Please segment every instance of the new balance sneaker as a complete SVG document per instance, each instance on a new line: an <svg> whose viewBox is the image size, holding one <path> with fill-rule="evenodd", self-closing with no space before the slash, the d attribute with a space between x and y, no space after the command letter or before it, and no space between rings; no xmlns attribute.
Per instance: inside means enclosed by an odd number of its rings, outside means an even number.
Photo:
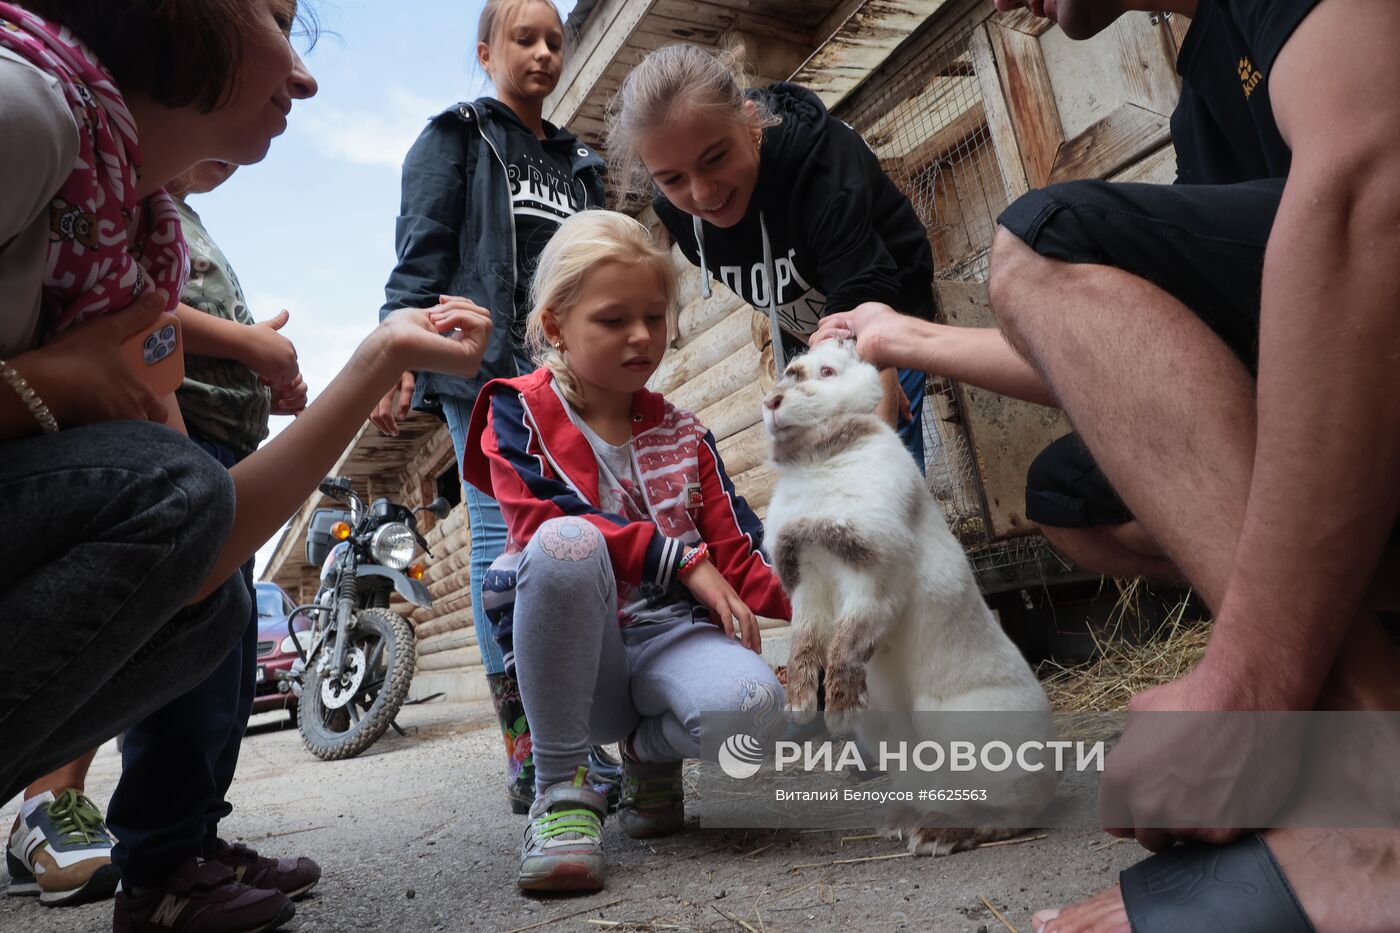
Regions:
<svg viewBox="0 0 1400 933"><path fill-rule="evenodd" d="M276 859L262 856L247 846L218 839L207 859L233 869L237 881L253 887L278 891L290 898L297 899L307 894L319 881L321 870L317 863L306 857Z"/></svg>
<svg viewBox="0 0 1400 933"><path fill-rule="evenodd" d="M17 825L10 836L6 859L11 881L6 893L12 896L38 896L44 906L74 905L112 897L120 876L110 858L113 840L106 828L99 810L87 796L71 788L55 797L50 791L25 802Z"/></svg>
<svg viewBox="0 0 1400 933"><path fill-rule="evenodd" d="M634 760L623 747L621 800L618 810L618 820L624 832L631 838L651 838L673 834L683 830L685 821L682 770L682 762L647 763Z"/></svg>
<svg viewBox="0 0 1400 933"><path fill-rule="evenodd" d="M149 889L118 892L114 900L113 933L260 933L278 928L295 915L295 905L279 891L253 887L237 882L233 870L217 862L192 858L185 861L158 885Z"/></svg>
<svg viewBox="0 0 1400 933"><path fill-rule="evenodd" d="M573 780L552 785L536 798L529 812L530 821L524 832L521 862L517 884L522 890L543 891L597 891L605 886L605 861L602 849L602 824L607 812L607 799L590 785L586 766L580 766Z"/></svg>

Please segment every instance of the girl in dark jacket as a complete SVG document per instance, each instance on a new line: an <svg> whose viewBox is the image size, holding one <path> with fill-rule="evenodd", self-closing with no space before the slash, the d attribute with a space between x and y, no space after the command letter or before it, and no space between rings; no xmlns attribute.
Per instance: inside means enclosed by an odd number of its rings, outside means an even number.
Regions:
<svg viewBox="0 0 1400 933"><path fill-rule="evenodd" d="M608 123L608 152L622 183L634 190L655 190L653 207L684 255L701 269L705 295L712 274L747 302L769 314L778 371L786 357L802 351L823 317L875 300L922 319L934 317L933 262L926 231L908 199L881 170L877 158L856 132L831 116L813 92L788 82L744 91L731 64L694 45L676 44L652 52L624 80ZM885 414L895 425L922 469L923 449L919 412L924 392L924 374L908 371L886 372ZM912 417L904 415L900 386Z"/></svg>
<svg viewBox="0 0 1400 933"><path fill-rule="evenodd" d="M405 373L399 386L384 397L371 419L388 436L398 434L396 421L407 416L409 406L446 419L460 469L471 411L480 387L491 379L512 377L535 369L523 355L523 320L529 308L528 289L535 260L562 220L582 209L604 205L603 160L572 134L542 120L544 100L555 88L562 70L565 27L554 5L546 0L487 0L479 22L477 57L496 94L452 106L431 119L404 160L401 210L396 223L397 264L389 278L381 318L398 308L431 306L450 294L489 311L494 325L491 341L476 379L427 372ZM480 600L484 571L505 548L506 529L499 507L486 491L464 484L471 535L470 587L478 646L505 737L510 801L515 812L525 813L533 797L533 771L527 725L513 678L508 676ZM616 775L616 764L600 756L597 772Z"/></svg>

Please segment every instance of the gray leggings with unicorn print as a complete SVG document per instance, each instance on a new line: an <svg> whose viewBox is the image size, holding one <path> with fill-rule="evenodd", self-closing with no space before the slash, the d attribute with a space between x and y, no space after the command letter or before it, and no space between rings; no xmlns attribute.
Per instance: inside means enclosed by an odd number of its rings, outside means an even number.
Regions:
<svg viewBox="0 0 1400 933"><path fill-rule="evenodd" d="M632 746L639 760L661 762L699 757L703 743L701 714L737 711L756 694L767 694L781 710L783 689L767 663L707 621L692 621L690 613L665 613L659 621L642 621L623 627L618 624L616 583L603 537L589 522L573 517L548 520L540 527L521 556L514 605L515 664L526 715L531 727L537 790L571 778L578 765L586 763L589 745L618 741L636 732Z"/></svg>

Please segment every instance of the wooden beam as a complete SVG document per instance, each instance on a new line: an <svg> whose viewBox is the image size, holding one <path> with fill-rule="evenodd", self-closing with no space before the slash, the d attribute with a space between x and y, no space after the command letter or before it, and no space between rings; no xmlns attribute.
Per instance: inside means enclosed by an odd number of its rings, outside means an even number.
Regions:
<svg viewBox="0 0 1400 933"><path fill-rule="evenodd" d="M992 21L1005 28L1011 29L1035 37L1039 37L1056 25L1048 18L1036 15L1023 7L1009 11L997 12L992 17Z"/></svg>
<svg viewBox="0 0 1400 933"><path fill-rule="evenodd" d="M1174 146L1167 144L1155 152L1139 160L1115 176L1110 179L1116 182L1159 184L1167 185L1175 183L1177 168Z"/></svg>
<svg viewBox="0 0 1400 933"><path fill-rule="evenodd" d="M693 411L700 410L729 396L754 380L760 374L760 355L752 349L742 348L713 367L675 390L669 399L676 406Z"/></svg>
<svg viewBox="0 0 1400 933"><path fill-rule="evenodd" d="M812 53L813 45L805 36L800 41L772 36L746 30L736 23L722 35L716 45L721 48L740 46L744 49L744 62L753 75L754 85L765 85L784 80L794 73Z"/></svg>
<svg viewBox="0 0 1400 933"><path fill-rule="evenodd" d="M714 2L703 0L657 0L652 9L654 14L668 19L688 22L705 29L717 29L721 32L734 26L744 31L798 42L813 43L810 27L804 27L801 16L786 17L770 14L770 8L774 13L781 12L767 3L757 10L721 0Z"/></svg>
<svg viewBox="0 0 1400 933"><path fill-rule="evenodd" d="M896 177L910 177L925 169L933 162L948 156L955 148L964 143L971 137L984 131L987 125L985 109L978 101L972 106L905 154L885 160L886 172Z"/></svg>
<svg viewBox="0 0 1400 933"><path fill-rule="evenodd" d="M674 345L677 349L684 348L701 339L712 329L740 310L749 307L742 299L718 281L711 279L711 295L708 299L698 294L690 301L682 305L678 316L677 333ZM697 271L696 282L699 277Z"/></svg>
<svg viewBox="0 0 1400 933"><path fill-rule="evenodd" d="M764 425L757 423L716 444L727 471L731 474L743 473L764 463L769 456L771 444Z"/></svg>
<svg viewBox="0 0 1400 933"><path fill-rule="evenodd" d="M1124 104L1060 147L1049 175L1050 183L1082 178L1105 178L1119 171L1159 147L1170 138L1169 118L1132 104Z"/></svg>
<svg viewBox="0 0 1400 933"><path fill-rule="evenodd" d="M859 85L888 58L890 54L929 18L950 2L950 0L866 0L854 6L840 25L794 73L791 80L807 87L817 94L830 110Z"/></svg>
<svg viewBox="0 0 1400 933"><path fill-rule="evenodd" d="M654 4L656 0L602 0L589 16L579 41L566 63L555 92L545 103L545 118L559 127L569 125L588 99L596 83L627 44L638 24Z"/></svg>
<svg viewBox="0 0 1400 933"><path fill-rule="evenodd" d="M1163 25L1167 30L1171 38L1173 48L1178 55L1183 44L1191 23L1191 18L1181 14L1169 14Z"/></svg>
<svg viewBox="0 0 1400 933"><path fill-rule="evenodd" d="M758 423L761 419L761 408L764 391L758 379L725 398L697 412L696 416L713 434L718 441L722 441Z"/></svg>
<svg viewBox="0 0 1400 933"><path fill-rule="evenodd" d="M1048 180L1064 134L1042 49L1037 38L992 23L988 25L988 34L998 63L1002 84L1028 182L1033 187L1043 187Z"/></svg>
<svg viewBox="0 0 1400 933"><path fill-rule="evenodd" d="M1119 65L1126 101L1168 117L1174 110L1180 98L1180 80L1174 66L1176 54L1169 27L1165 24L1154 25L1139 16L1121 16L1113 27L1119 50Z"/></svg>
<svg viewBox="0 0 1400 933"><path fill-rule="evenodd" d="M989 26L981 24L970 35L969 45L974 71L982 92L982 102L993 146L1006 190L1008 203L1030 190L1026 173L988 34Z"/></svg>
<svg viewBox="0 0 1400 933"><path fill-rule="evenodd" d="M711 368L741 348L751 344L750 316L744 306L740 306L720 323L706 330L702 336L681 349L668 352L647 384L650 389L665 395Z"/></svg>

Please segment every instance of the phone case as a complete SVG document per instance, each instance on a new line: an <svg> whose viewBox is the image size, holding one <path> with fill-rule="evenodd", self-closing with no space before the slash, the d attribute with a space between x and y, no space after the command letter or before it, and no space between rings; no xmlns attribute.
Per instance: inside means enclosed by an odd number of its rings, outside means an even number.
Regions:
<svg viewBox="0 0 1400 933"><path fill-rule="evenodd" d="M178 318L173 314L164 312L151 327L127 338L123 343L123 352L134 373L158 398L170 395L181 385L185 372L184 360L180 338L180 326Z"/></svg>

